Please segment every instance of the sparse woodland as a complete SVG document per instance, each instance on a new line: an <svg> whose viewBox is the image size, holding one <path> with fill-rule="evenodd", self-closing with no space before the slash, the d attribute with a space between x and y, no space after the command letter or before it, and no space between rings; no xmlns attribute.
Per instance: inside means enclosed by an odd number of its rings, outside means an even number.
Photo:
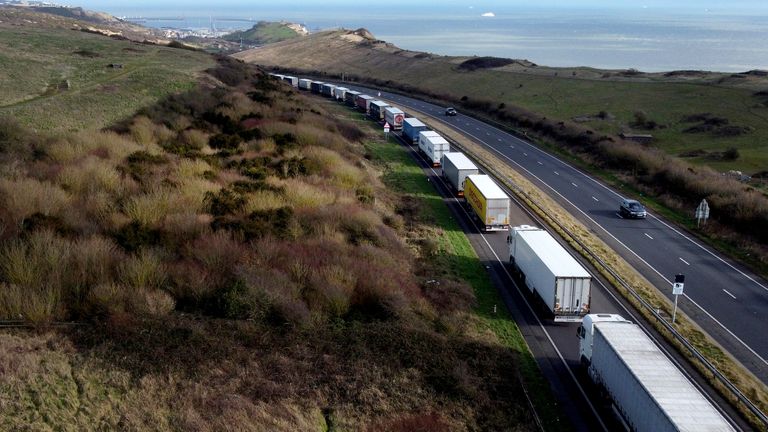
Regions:
<svg viewBox="0 0 768 432"><path fill-rule="evenodd" d="M503 347L490 335L472 330L472 288L459 280L444 280L439 291L423 283L429 256L403 239L414 224L414 212L403 212L401 198L385 188L359 141L366 138L356 126L333 117L310 101L240 62L221 58L204 86L169 98L108 129L46 136L26 130L7 117L0 122L0 319L33 322L36 329L0 332L0 430L375 430L400 431L475 430L531 430L535 428L519 382L515 352ZM76 323L50 328L56 322Z"/></svg>

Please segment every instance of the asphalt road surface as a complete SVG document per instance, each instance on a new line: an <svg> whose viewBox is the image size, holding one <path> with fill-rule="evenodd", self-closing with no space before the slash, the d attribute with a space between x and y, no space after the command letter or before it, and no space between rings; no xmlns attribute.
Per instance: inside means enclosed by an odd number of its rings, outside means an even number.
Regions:
<svg viewBox="0 0 768 432"><path fill-rule="evenodd" d="M416 117L430 116L447 124L485 146L551 196L602 239L610 245L663 293L672 299L671 286L675 274L685 274L685 292L679 299L679 307L739 361L764 382L768 384L768 338L764 334L768 326L768 283L742 266L722 256L664 220L649 212L648 219L630 220L621 218L617 211L622 195L588 175L533 145L493 126L460 113L456 116L445 116L443 107L393 93L354 86L344 83L345 87L358 90L394 103L408 110ZM594 304L593 311L601 311Z"/></svg>

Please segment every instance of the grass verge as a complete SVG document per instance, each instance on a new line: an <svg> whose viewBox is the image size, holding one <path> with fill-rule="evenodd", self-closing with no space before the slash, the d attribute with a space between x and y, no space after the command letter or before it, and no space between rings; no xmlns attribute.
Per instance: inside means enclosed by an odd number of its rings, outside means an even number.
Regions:
<svg viewBox="0 0 768 432"><path fill-rule="evenodd" d="M487 275L468 239L431 183L427 182L422 170L409 154L406 148L391 138L389 142L379 141L367 141L366 148L374 161L385 166L384 182L389 187L409 197L417 199L421 203L420 216L422 220L430 221L432 225L427 234L434 236L438 243L438 251L432 258L436 267L450 276L464 280L472 286L476 299L476 304L473 310L478 333L492 332L502 345L518 353L519 369L535 410L545 430L570 430L555 404L547 383L542 376L537 364L515 322L505 308L499 308L497 313L493 313L494 305L502 305L503 301Z"/></svg>

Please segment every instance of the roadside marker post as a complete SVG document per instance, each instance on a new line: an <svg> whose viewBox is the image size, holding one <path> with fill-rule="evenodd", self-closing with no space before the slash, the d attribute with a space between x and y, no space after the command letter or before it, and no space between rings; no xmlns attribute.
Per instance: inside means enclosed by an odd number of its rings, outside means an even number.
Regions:
<svg viewBox="0 0 768 432"><path fill-rule="evenodd" d="M697 220L697 227L700 227L702 224L702 220L705 225L707 219L709 218L710 210L709 206L705 198L701 202L695 211L695 216Z"/></svg>
<svg viewBox="0 0 768 432"><path fill-rule="evenodd" d="M678 304L678 297L683 294L684 286L684 282L685 276L682 274L677 274L675 277L675 281L673 284L674 307L672 318L672 324L674 324L676 319L676 315Z"/></svg>

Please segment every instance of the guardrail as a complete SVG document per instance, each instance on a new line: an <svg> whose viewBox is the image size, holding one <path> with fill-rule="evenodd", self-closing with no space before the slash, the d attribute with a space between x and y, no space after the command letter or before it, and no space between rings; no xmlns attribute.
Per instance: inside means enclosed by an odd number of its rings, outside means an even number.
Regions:
<svg viewBox="0 0 768 432"><path fill-rule="evenodd" d="M543 215L547 223L562 234L566 235L581 249L581 253L595 265L608 274L653 316L660 325L680 344L718 381L745 407L768 428L768 417L726 377L692 344L667 321L660 315L656 308L647 301L608 264L595 253L570 230L555 218L550 215L546 208L524 190L495 169L487 165L474 153L452 139L451 144L460 149L477 162L487 173L491 174L517 195L525 200L538 214Z"/></svg>

